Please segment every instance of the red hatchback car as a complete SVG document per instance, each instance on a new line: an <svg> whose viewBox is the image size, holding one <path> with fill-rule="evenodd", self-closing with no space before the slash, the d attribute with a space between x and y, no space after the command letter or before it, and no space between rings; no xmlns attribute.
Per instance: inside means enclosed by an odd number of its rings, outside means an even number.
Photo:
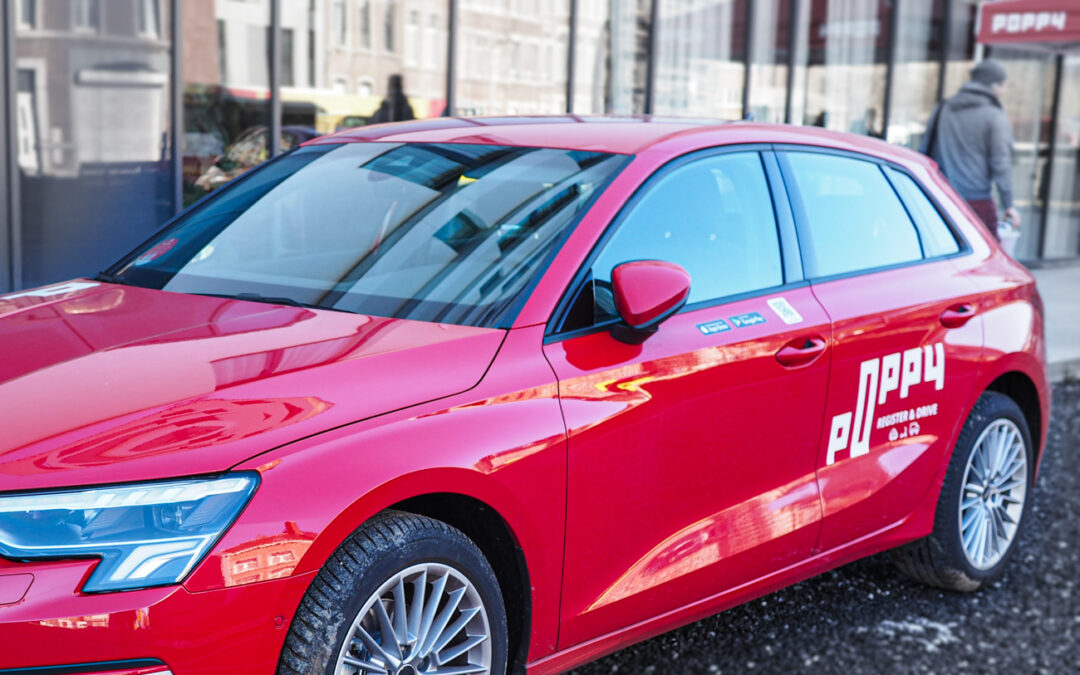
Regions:
<svg viewBox="0 0 1080 675"><path fill-rule="evenodd" d="M1041 302L1031 275L1001 251L928 159L877 141L819 130L744 123L557 117L428 121L368 128L312 141L215 192L101 276L0 296L0 673L327 673L409 675L560 671L868 554L895 547L898 566L916 579L947 589L975 590L1001 574L1017 544L1050 416Z"/></svg>

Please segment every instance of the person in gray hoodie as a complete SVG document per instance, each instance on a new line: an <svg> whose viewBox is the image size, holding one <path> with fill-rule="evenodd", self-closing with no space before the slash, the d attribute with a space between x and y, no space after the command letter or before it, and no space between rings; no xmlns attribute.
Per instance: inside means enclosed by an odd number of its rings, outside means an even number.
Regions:
<svg viewBox="0 0 1080 675"><path fill-rule="evenodd" d="M1004 90L1006 71L999 61L987 57L971 70L971 79L952 97L939 104L932 113L927 131L923 138L920 151L934 159L955 189L969 204L996 239L997 235L998 211L993 198L992 186L996 185L1005 216L1018 228L1021 220L1013 202L1012 167L1012 128L999 98Z"/></svg>

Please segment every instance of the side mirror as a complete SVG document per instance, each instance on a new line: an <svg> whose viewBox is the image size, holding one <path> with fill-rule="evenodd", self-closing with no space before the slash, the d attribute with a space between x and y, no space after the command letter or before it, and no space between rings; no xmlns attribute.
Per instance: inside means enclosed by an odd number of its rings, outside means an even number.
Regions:
<svg viewBox="0 0 1080 675"><path fill-rule="evenodd" d="M655 332L661 323L679 310L686 302L689 295L691 279L689 273L679 265L669 262L653 260L644 260L622 263L612 270L612 289L616 309L622 321L612 328L612 335L621 341L638 345Z"/></svg>

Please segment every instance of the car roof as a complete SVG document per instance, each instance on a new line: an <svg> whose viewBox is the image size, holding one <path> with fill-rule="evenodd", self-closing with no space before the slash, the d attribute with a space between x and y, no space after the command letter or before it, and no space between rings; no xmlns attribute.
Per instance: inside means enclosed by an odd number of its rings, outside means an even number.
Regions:
<svg viewBox="0 0 1080 675"><path fill-rule="evenodd" d="M349 129L308 141L304 145L355 142L463 143L556 148L624 154L637 154L660 146L682 152L725 144L750 143L804 144L866 153L899 161L919 161L921 155L871 137L810 127L741 121L737 122L654 116L608 116L552 115L548 116L525 116L442 118L374 125Z"/></svg>

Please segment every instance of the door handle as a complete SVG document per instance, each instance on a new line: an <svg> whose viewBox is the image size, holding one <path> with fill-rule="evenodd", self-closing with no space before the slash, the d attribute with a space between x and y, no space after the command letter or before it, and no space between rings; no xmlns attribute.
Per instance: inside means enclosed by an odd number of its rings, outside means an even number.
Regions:
<svg viewBox="0 0 1080 675"><path fill-rule="evenodd" d="M783 366L789 368L799 367L811 363L825 352L827 345L824 339L818 336L796 338L789 342L776 353L776 360Z"/></svg>
<svg viewBox="0 0 1080 675"><path fill-rule="evenodd" d="M940 317L941 324L947 328L955 328L960 327L967 323L976 313L976 309L974 305L970 303L964 303L951 306L942 313Z"/></svg>

